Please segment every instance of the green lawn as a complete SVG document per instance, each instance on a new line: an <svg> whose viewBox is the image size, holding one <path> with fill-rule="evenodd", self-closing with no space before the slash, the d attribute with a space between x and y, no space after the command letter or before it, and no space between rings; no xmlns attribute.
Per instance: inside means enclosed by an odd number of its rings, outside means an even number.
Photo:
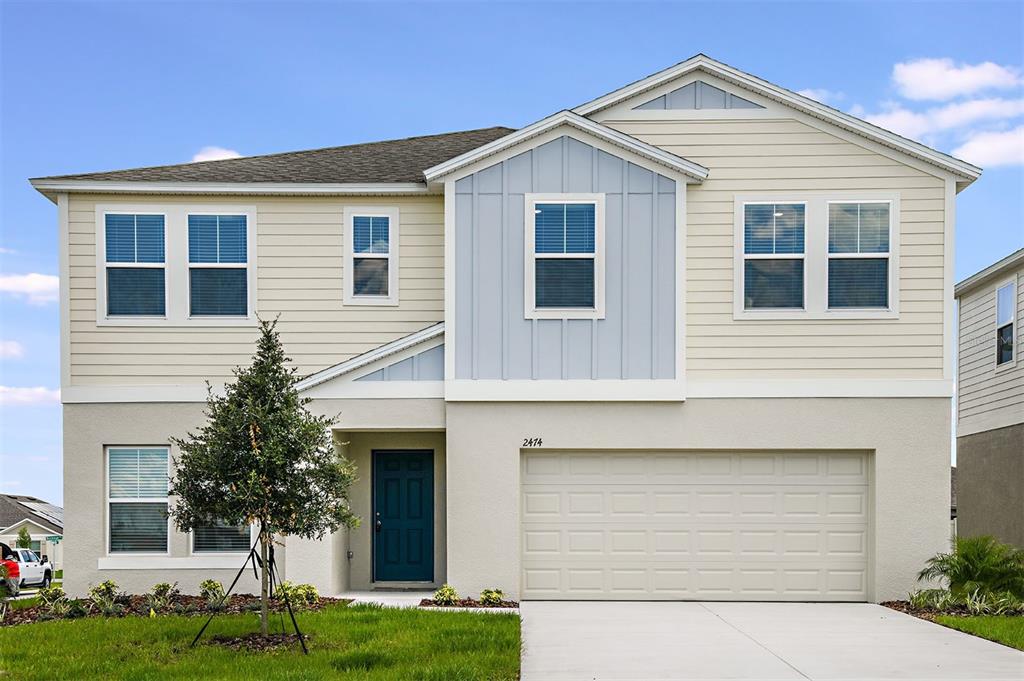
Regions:
<svg viewBox="0 0 1024 681"><path fill-rule="evenodd" d="M518 616L504 614L424 611L412 609L387 609L367 605L347 606L337 605L318 612L297 613L300 627L310 637L308 658L296 647L270 652L239 652L202 643L192 650L188 646L204 619L180 616L101 618L49 622L0 628L0 677L20 680L64 678L143 679L215 678L306 679L333 678L367 681L410 679L455 681L477 679L499 681L519 679L520 629ZM202 640L207 643L215 635L237 636L259 630L255 614L216 617ZM281 619L274 615L271 630L280 632Z"/></svg>
<svg viewBox="0 0 1024 681"><path fill-rule="evenodd" d="M54 581L55 580L62 580L63 578L63 571L62 569L60 570L56 570L53 576Z"/></svg>
<svg viewBox="0 0 1024 681"><path fill-rule="evenodd" d="M1024 616L978 616L964 617L940 615L935 620L946 626L1009 646L1024 651Z"/></svg>

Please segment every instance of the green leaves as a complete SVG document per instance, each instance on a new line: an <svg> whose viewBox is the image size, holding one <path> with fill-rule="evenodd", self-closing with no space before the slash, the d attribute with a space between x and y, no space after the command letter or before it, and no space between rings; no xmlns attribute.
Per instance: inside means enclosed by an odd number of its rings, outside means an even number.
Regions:
<svg viewBox="0 0 1024 681"><path fill-rule="evenodd" d="M331 437L333 419L312 414L305 408L310 400L301 398L295 388L297 378L294 368L290 368L274 323L261 320L256 350L251 366L234 370L234 381L227 385L222 396L209 391L206 410L207 422L199 431L171 441L181 450L169 494L176 499L170 513L181 532L219 520L233 525L259 523L268 533L320 538L342 527L356 526L358 519L350 510L347 493L356 476L352 464L335 453Z"/></svg>
<svg viewBox="0 0 1024 681"><path fill-rule="evenodd" d="M978 591L991 593L1008 592L1019 598L1024 598L1024 552L987 535L973 537L956 537L952 552L938 554L927 561L926 566L918 575L919 580L937 579L947 583L949 591L959 597Z"/></svg>

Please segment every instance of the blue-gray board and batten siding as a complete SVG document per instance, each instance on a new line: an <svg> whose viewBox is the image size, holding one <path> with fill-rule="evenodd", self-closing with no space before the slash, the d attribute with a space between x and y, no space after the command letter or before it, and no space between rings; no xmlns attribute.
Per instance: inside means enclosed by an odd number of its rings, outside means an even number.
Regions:
<svg viewBox="0 0 1024 681"><path fill-rule="evenodd" d="M676 181L566 135L458 180L455 184L455 328L449 330L455 343L455 378L480 380L637 379L675 379L676 316ZM525 193L605 193L605 318L598 320L525 319L524 306Z"/></svg>
<svg viewBox="0 0 1024 681"><path fill-rule="evenodd" d="M373 372L355 379L357 381L387 381L426 380L440 381L444 379L444 348L443 344L421 352L397 362L385 366Z"/></svg>

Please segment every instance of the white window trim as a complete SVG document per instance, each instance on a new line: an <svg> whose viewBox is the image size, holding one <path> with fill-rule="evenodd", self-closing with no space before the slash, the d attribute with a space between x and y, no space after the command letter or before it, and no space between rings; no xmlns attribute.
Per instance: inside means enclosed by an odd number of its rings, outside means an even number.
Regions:
<svg viewBox="0 0 1024 681"><path fill-rule="evenodd" d="M524 207L524 314L526 319L605 319L605 193L526 193ZM595 204L595 249L593 254L546 254L540 257L535 252L535 207L537 203ZM536 257L594 259L594 308L536 308Z"/></svg>
<svg viewBox="0 0 1024 681"><path fill-rule="evenodd" d="M195 534L194 530L188 533L189 537L189 551L190 555L200 556L204 557L209 556L217 557L218 556L243 556L248 554L250 549L248 548L242 551L203 551L195 549ZM257 536L256 526L252 523L249 527L249 547L251 547Z"/></svg>
<svg viewBox="0 0 1024 681"><path fill-rule="evenodd" d="M734 196L734 278L733 319L738 320L814 320L837 319L894 319L899 317L899 266L900 210L899 195L893 192L871 191L807 191ZM827 305L828 259L828 204L833 203L883 203L890 203L889 260L889 308L845 308L829 309ZM801 203L805 205L804 290L804 309L744 309L744 206L748 204L767 204ZM853 257L869 257L865 255L847 254ZM885 254L870 254L877 257Z"/></svg>
<svg viewBox="0 0 1024 681"><path fill-rule="evenodd" d="M255 312L255 302L251 292L256 280L250 274L250 267L254 259L251 255L250 240L254 235L249 226L253 216L244 212L231 213L223 211L213 211L206 208L202 210L189 210L185 216L186 258L186 304L189 322L215 320L220 321L229 320L238 320L247 321L253 317ZM192 263L189 258L188 227L188 216L206 216L244 215L246 219L246 263ZM247 274L247 313L243 315L191 315L191 269L245 269Z"/></svg>
<svg viewBox="0 0 1024 681"><path fill-rule="evenodd" d="M106 557L124 557L171 556L172 523L169 514L167 520L167 549L162 552L111 552L111 538L110 507L111 503L166 503L169 510L170 500L169 494L162 497L124 498L112 498L110 494L110 449L164 449L167 453L168 479L171 473L171 464L170 447L164 443L156 445L110 445L104 447L105 475L104 485L105 495L104 521L106 540Z"/></svg>
<svg viewBox="0 0 1024 681"><path fill-rule="evenodd" d="M806 201L799 200L787 201L780 200L776 201L743 201L739 209L742 223L740 229L740 246L742 257L739 274L743 288L739 289L740 302L743 307L744 312L755 314L764 312L773 315L782 312L792 312L803 313L806 309L808 296L807 239L808 207ZM745 252L745 207L749 205L802 205L804 209L804 250L800 253L749 254ZM802 294L803 304L798 308L754 308L746 309L745 304L745 261L758 259L767 260L800 260L803 268L803 290Z"/></svg>
<svg viewBox="0 0 1024 681"><path fill-rule="evenodd" d="M256 208L252 206L233 204L98 204L95 209L96 267L96 326L202 326L213 327L256 326L257 288ZM248 311L246 316L190 316L188 244L188 217L190 215L242 215L246 217L247 283ZM165 259L163 264L149 263L110 263L109 267L163 267L165 272L165 316L111 316L106 314L106 269L105 218L106 214L144 214L164 216ZM240 267L240 262L220 266Z"/></svg>
<svg viewBox="0 0 1024 681"><path fill-rule="evenodd" d="M396 206L353 206L344 208L344 270L343 305L381 306L398 306L400 301L399 292L399 275L400 209ZM358 254L359 258L379 258L388 260L388 296L354 295L354 260L356 256L354 244L354 232L353 223L355 217L389 217L389 250L388 254L364 253Z"/></svg>
<svg viewBox="0 0 1024 681"><path fill-rule="evenodd" d="M1013 286L1013 295L1011 303L1011 316L1009 324L1013 324L1013 343L1011 359L1003 363L998 363L998 348L997 344L994 359L995 372L1002 372L1016 367L1019 354L1019 345L1018 340L1020 336L1017 313L1019 292L1017 279L1015 275L996 284L993 290L994 300L994 323L992 337L995 341L999 330L1008 324L999 325L998 295L1000 290L1008 286Z"/></svg>

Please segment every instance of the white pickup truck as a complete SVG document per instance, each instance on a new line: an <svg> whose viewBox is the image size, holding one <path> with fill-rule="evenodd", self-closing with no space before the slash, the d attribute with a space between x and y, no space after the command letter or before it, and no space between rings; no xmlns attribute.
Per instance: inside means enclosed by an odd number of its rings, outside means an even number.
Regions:
<svg viewBox="0 0 1024 681"><path fill-rule="evenodd" d="M13 551L20 568L21 587L32 585L43 587L50 587L54 571L52 564L46 559L41 560L31 549L15 548Z"/></svg>

